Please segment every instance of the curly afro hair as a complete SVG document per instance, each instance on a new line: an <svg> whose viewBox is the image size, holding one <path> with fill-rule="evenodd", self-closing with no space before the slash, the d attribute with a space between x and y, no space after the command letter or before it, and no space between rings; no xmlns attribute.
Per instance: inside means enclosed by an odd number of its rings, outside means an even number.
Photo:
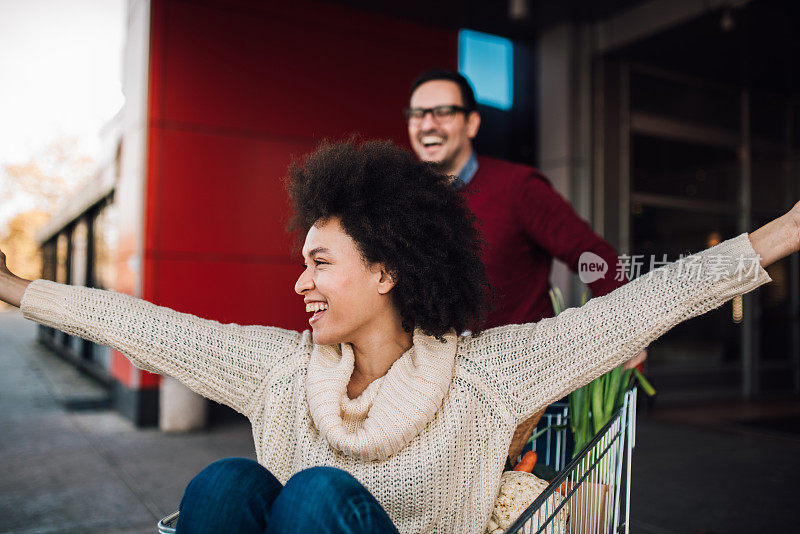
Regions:
<svg viewBox="0 0 800 534"><path fill-rule="evenodd" d="M466 206L461 196L449 184L449 178L427 163L420 162L410 153L387 141L369 141L361 143L353 139L346 142L324 142L311 154L291 164L286 185L295 210L288 229L303 235L316 223L336 216L348 235L354 240L366 262L382 264L396 281L391 294L403 320L403 327L409 332L416 328L428 335L439 337L451 330L479 332L488 310L488 284L480 253L481 242L473 214Z"/></svg>

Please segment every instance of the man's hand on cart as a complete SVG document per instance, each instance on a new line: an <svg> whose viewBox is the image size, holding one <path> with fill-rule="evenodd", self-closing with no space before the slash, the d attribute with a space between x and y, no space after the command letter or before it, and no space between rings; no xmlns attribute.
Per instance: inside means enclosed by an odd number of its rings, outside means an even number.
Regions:
<svg viewBox="0 0 800 534"><path fill-rule="evenodd" d="M642 351L633 358L624 364L624 370L630 370L635 368L646 361L648 354L647 349L643 349Z"/></svg>

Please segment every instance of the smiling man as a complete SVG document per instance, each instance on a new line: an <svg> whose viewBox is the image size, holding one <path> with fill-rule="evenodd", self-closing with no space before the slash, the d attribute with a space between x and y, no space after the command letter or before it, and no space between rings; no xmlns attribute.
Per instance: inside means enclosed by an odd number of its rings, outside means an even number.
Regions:
<svg viewBox="0 0 800 534"><path fill-rule="evenodd" d="M421 160L433 163L453 178L453 186L462 192L468 205L477 217L485 242L483 257L488 277L496 298L487 320L487 327L530 322L554 316L548 293L553 257L562 261L576 273L581 255L590 252L594 260L608 264L604 275L587 280L594 296L604 295L624 284L615 280L617 252L591 228L554 189L544 175L534 168L476 154L472 145L481 123L473 91L468 81L455 71L432 70L424 73L413 83L406 116L411 146ZM526 442L532 427L518 431L510 456ZM642 362L645 353L631 361L631 365Z"/></svg>
<svg viewBox="0 0 800 534"><path fill-rule="evenodd" d="M486 244L484 259L492 286L498 297L494 310L489 316L487 326L536 321L553 315L548 295L549 281L553 258L558 258L576 273L580 256L589 251L608 264L606 275L589 284L594 296L604 295L622 284L615 280L617 253L608 243L592 231L590 227L554 189L544 175L534 168L476 154L472 146L481 122L472 88L464 77L454 71L432 70L421 75L413 84L409 107L406 113L409 138L413 149L420 159L436 164L441 170L453 177L453 186L464 194L467 203L479 220Z"/></svg>
<svg viewBox="0 0 800 534"><path fill-rule="evenodd" d="M407 114L410 141L415 152L421 160L435 163L447 174L460 177L461 172L471 160L474 164L475 157L470 143L476 135L480 126L480 116L476 109L476 103L471 89L464 78L456 74L453 79L435 78L415 84Z"/></svg>

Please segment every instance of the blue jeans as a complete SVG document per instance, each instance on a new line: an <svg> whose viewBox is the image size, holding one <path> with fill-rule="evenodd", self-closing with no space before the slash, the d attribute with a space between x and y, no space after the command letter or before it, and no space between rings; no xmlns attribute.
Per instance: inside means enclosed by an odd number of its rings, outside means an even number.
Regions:
<svg viewBox="0 0 800 534"><path fill-rule="evenodd" d="M306 532L335 534L356 533L398 533L388 515L369 491L347 472L331 467L317 467L306 469L292 476L284 487L266 468L252 460L241 458L227 458L209 465L194 478L187 487L180 505L180 514L177 527L177 534L215 533L229 532L238 534L257 533L289 533Z"/></svg>

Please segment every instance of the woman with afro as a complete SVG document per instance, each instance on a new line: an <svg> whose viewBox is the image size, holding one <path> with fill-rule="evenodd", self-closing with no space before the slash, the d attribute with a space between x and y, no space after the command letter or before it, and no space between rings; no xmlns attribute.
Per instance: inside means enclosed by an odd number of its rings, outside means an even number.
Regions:
<svg viewBox="0 0 800 534"><path fill-rule="evenodd" d="M169 310L122 294L37 280L32 282L13 276L0 253L0 299L21 307L26 318L120 350L142 369L174 376L199 393L242 412L251 421L258 461L226 458L207 467L189 483L181 503L178 532L482 533L490 517L515 426L545 406L631 358L668 329L770 281L763 267L800 249L800 205L760 229L660 269L582 307L534 324L511 325L480 331L487 308L486 278L480 259L480 240L471 215L445 175L388 142L326 144L290 169L287 184L295 212L290 226L302 236L303 271L294 287L310 317L310 330L298 332L271 327L222 324ZM715 276L698 275L713 263ZM744 274L740 266L752 264L755 269Z"/></svg>

